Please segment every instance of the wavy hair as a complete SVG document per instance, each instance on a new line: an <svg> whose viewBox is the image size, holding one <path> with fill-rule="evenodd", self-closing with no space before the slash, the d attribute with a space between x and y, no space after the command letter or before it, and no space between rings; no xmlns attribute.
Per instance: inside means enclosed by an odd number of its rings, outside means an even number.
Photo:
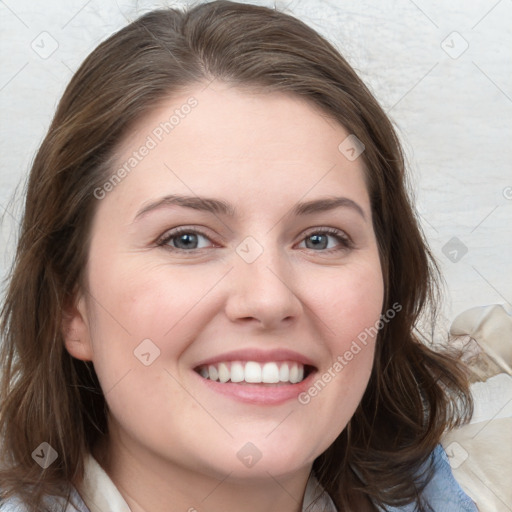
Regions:
<svg viewBox="0 0 512 512"><path fill-rule="evenodd" d="M63 312L83 283L92 221L98 201L93 193L111 175L114 153L136 122L170 96L197 84L216 79L235 86L256 88L265 92L279 91L305 98L365 144L363 160L385 285L383 312L398 302L403 309L378 332L373 370L365 394L350 422L333 444L313 462L315 474L340 510L348 510L365 501L384 508L416 500L422 511L421 491L429 475L419 473L444 431L467 421L473 410L465 371L454 355L434 349L431 340L421 338L417 326L421 318L434 322L439 301L437 268L421 232L408 192L403 154L394 128L381 107L351 66L328 41L295 17L268 8L221 0L199 5L184 11L169 9L153 11L136 20L100 44L78 69L65 91L30 171L19 241L1 314L1 363L0 408L1 459L0 479L1 497L19 495L30 511L43 510L43 495L69 496L70 483L80 481L84 468L84 459L107 430L107 407L92 364L72 358L65 349L61 329ZM48 442L60 456L44 471L32 460L31 453L42 442Z"/></svg>

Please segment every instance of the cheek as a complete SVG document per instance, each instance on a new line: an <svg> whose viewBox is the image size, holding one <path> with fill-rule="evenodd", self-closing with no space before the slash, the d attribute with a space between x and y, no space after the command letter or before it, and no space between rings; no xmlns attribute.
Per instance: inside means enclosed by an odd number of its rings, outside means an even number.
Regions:
<svg viewBox="0 0 512 512"><path fill-rule="evenodd" d="M204 299L222 276L222 272L197 266L194 270L173 268L171 273L169 267L163 264L148 265L134 257L127 262L110 258L111 264L103 264L100 257L90 267L91 307L91 332L97 372L108 375L109 380L114 379L138 362L136 358L142 350L145 355L149 350L151 358L157 355L171 362L176 361L194 336L200 324L196 319L199 312L204 323L214 314L212 309L204 306L208 301Z"/></svg>
<svg viewBox="0 0 512 512"><path fill-rule="evenodd" d="M309 295L314 303L315 312L322 321L330 342L330 349L333 356L343 353L360 334L366 332L378 322L382 311L384 290L382 275L378 261L373 260L339 269L334 273L314 280L316 292Z"/></svg>
<svg viewBox="0 0 512 512"><path fill-rule="evenodd" d="M345 427L356 409L368 384L373 365L374 351L377 328L382 311L384 288L381 270L377 258L369 261L339 269L330 276L317 276L315 280L317 293L310 293L310 305L318 319L317 325L325 334L324 338L330 359L320 371L306 391L299 398L300 403L315 410L315 418L330 418L325 438L327 445L334 440Z"/></svg>
<svg viewBox="0 0 512 512"><path fill-rule="evenodd" d="M183 353L197 334L197 329L202 325L197 316L200 311L202 321L206 321L212 313L211 309L204 308L202 300L218 279L218 272L180 272L163 265L139 265L136 269L135 258L128 264L118 260L110 265L103 265L98 257L99 264L91 269L91 282L91 331L94 353L94 366L110 410L128 429L139 427L141 417L151 417L156 426L169 424L171 416L167 407L163 406L163 400L173 396L173 409L185 410L190 401L174 377L179 378L178 364Z"/></svg>

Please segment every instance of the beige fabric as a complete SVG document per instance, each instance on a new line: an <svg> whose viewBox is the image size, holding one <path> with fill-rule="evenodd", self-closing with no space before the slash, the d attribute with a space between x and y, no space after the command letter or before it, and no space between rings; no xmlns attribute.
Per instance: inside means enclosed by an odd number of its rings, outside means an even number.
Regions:
<svg viewBox="0 0 512 512"><path fill-rule="evenodd" d="M502 305L489 305L491 306L477 307L467 310L456 317L451 326L450 333L455 336L460 336L467 335L474 339L485 354L490 357L497 366L500 372L507 373L512 376L512 315L508 313Z"/></svg>
<svg viewBox="0 0 512 512"><path fill-rule="evenodd" d="M502 305L492 305L483 307L473 308L464 312L454 320L450 331L453 336L464 336L465 359L474 376L472 390L475 401L475 414L470 424L446 434L442 439L442 443L450 459L454 476L465 491L475 502L481 512L512 512L512 317Z"/></svg>
<svg viewBox="0 0 512 512"><path fill-rule="evenodd" d="M511 440L512 430L512 418L502 418L490 421L467 425L444 436L442 444L451 460L453 475L464 490L475 502L481 512L510 512L512 508L512 444Z"/></svg>

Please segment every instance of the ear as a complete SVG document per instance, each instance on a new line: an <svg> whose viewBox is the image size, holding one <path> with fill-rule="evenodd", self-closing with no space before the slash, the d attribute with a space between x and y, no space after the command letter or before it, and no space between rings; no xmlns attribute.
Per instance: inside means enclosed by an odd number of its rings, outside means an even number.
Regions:
<svg viewBox="0 0 512 512"><path fill-rule="evenodd" d="M70 304L65 306L63 312L61 329L66 349L71 356L84 361L93 361L93 350L91 340L90 327L88 319L86 305L84 295L80 294L77 299L73 300Z"/></svg>

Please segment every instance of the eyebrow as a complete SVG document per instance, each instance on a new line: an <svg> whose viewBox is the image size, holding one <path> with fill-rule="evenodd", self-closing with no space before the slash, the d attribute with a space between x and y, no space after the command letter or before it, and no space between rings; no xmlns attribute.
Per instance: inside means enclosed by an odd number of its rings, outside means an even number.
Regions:
<svg viewBox="0 0 512 512"><path fill-rule="evenodd" d="M133 222L138 220L150 212L165 207L174 205L212 213L216 215L220 214L233 217L236 212L235 207L224 201L212 198L192 196L168 195L148 204L138 211ZM328 211L342 207L351 209L357 213L366 221L366 216L364 211L358 203L346 197L334 197L330 198L324 198L296 204L292 210L292 215L298 216L311 214Z"/></svg>
<svg viewBox="0 0 512 512"><path fill-rule="evenodd" d="M366 216L364 211L360 205L351 199L344 197L334 197L332 198L326 198L299 203L293 208L292 213L297 216L310 214L327 211L342 207L349 208L357 212L366 221Z"/></svg>
<svg viewBox="0 0 512 512"><path fill-rule="evenodd" d="M134 219L134 222L148 213L166 206L172 206L174 205L212 213L215 214L221 214L229 216L235 216L235 210L233 206L223 201L211 198L204 198L197 196L189 196L169 195L148 204L141 209L136 215Z"/></svg>

